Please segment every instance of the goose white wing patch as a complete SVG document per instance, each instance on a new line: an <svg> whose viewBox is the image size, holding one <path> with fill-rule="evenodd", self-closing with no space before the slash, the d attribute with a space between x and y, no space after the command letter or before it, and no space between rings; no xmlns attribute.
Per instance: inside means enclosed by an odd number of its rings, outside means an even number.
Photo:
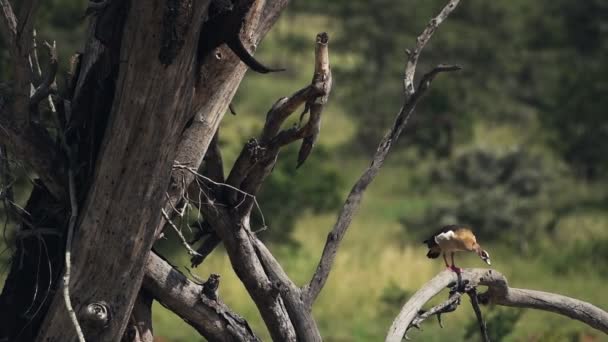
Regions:
<svg viewBox="0 0 608 342"><path fill-rule="evenodd" d="M437 244L439 244L442 242L449 241L453 240L456 236L456 235L453 230L449 230L449 231L436 235L434 239Z"/></svg>

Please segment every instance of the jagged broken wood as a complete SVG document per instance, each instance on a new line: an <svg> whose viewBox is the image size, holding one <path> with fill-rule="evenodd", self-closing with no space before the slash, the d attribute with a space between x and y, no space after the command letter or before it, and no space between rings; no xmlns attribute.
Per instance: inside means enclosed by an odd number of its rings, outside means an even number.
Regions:
<svg viewBox="0 0 608 342"><path fill-rule="evenodd" d="M402 340L408 328L417 316L423 305L447 287L457 284L466 284L470 287L487 286L488 290L477 295L480 304L492 304L513 307L528 308L554 312L585 323L594 328L608 334L608 312L601 309L587 302L561 295L546 292L524 289L513 288L508 286L507 279L499 272L489 269L465 269L458 274L449 270L442 271L418 290L405 304L391 325L386 338L386 342L397 342Z"/></svg>

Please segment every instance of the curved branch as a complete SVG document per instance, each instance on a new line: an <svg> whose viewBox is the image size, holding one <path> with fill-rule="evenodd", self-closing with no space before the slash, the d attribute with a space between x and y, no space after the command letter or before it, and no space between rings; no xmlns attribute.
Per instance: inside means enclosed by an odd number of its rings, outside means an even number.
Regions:
<svg viewBox="0 0 608 342"><path fill-rule="evenodd" d="M546 292L524 289L512 288L508 286L507 279L499 272L489 269L465 269L459 274L448 270L441 272L419 289L408 301L403 307L391 326L387 335L386 342L393 342L401 341L408 327L415 318L422 306L446 287L459 283L474 287L479 285L488 287L487 291L479 295L479 302L483 304L493 304L505 306L536 309L553 312L581 321L598 330L608 334L608 313L592 304L576 299L561 295Z"/></svg>

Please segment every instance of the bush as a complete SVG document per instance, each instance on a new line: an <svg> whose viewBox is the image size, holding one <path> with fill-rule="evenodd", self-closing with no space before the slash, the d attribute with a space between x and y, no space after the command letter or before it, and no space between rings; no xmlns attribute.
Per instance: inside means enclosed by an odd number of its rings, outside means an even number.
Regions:
<svg viewBox="0 0 608 342"><path fill-rule="evenodd" d="M522 312L521 310L508 308L494 308L485 314L486 325L488 330L488 336L490 341L498 342L503 341L505 337L509 336L521 316ZM478 322L475 318L467 325L463 340L468 341L476 340L474 339L480 334Z"/></svg>
<svg viewBox="0 0 608 342"><path fill-rule="evenodd" d="M515 150L502 155L484 149L473 149L462 154L451 161L438 164L430 175L430 181L437 184L446 194L445 200L429 208L420 220L402 220L408 228L428 232L429 227L436 227L447 224L461 223L471 225L480 239L484 241L493 240L507 236L512 237L517 241L526 241L520 236L530 236L536 232L538 227L544 227L549 216L544 214L551 213L556 202L552 199L557 189L558 171L546 162L545 159L522 150Z"/></svg>

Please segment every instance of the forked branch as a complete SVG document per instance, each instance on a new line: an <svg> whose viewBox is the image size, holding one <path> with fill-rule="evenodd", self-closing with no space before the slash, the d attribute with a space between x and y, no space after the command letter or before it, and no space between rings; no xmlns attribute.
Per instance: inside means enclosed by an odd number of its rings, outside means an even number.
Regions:
<svg viewBox="0 0 608 342"><path fill-rule="evenodd" d="M407 330L419 315L422 306L448 286L456 284L467 284L468 287L487 286L487 291L476 296L480 304L492 304L513 307L528 308L554 312L585 323L594 328L608 334L608 312L586 302L561 295L546 292L524 289L512 288L508 286L507 279L499 272L489 269L465 269L459 274L448 270L441 272L419 289L407 302L403 307L390 328L386 340L388 342L396 342L401 341Z"/></svg>
<svg viewBox="0 0 608 342"><path fill-rule="evenodd" d="M418 38L414 52L410 52L405 70L405 88L406 94L403 105L397 115L393 126L380 142L370 165L352 188L340 212L337 220L327 239L322 255L315 272L310 282L307 286L304 298L307 304L311 307L327 280L341 241L345 235L354 215L358 209L364 192L378 174L391 147L398 138L413 113L417 103L428 88L436 75L442 72L455 71L461 68L457 66L440 65L422 77L417 90L413 86L413 80L419 55L426 44L438 26L455 8L459 1L451 0L436 18L432 19L428 26Z"/></svg>

